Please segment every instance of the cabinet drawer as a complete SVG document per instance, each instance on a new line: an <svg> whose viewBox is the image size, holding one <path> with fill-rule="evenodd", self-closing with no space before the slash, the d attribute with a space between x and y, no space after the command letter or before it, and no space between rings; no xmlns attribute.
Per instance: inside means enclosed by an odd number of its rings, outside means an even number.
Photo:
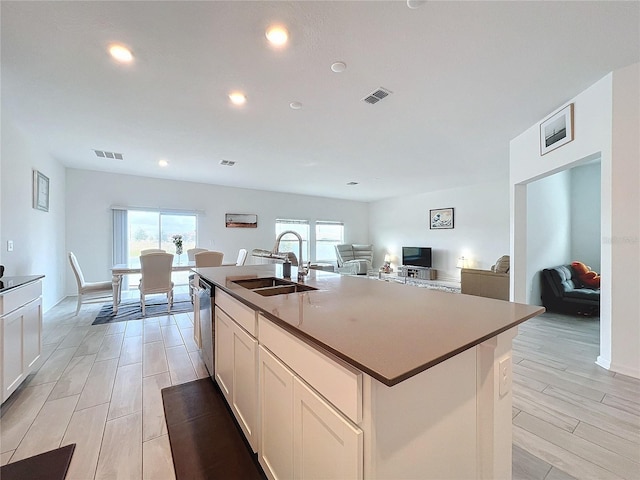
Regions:
<svg viewBox="0 0 640 480"><path fill-rule="evenodd" d="M338 359L320 351L277 326L273 322L258 314L259 332L259 342L272 352L301 378L315 389L352 421L359 425L362 419L362 373Z"/></svg>
<svg viewBox="0 0 640 480"><path fill-rule="evenodd" d="M42 286L42 282L39 280L10 290L3 295L0 295L0 315L4 315L9 313L35 299L41 296Z"/></svg>
<svg viewBox="0 0 640 480"><path fill-rule="evenodd" d="M256 338L257 335L256 318L257 312L237 300L219 288L215 288L215 304L219 307L249 333Z"/></svg>

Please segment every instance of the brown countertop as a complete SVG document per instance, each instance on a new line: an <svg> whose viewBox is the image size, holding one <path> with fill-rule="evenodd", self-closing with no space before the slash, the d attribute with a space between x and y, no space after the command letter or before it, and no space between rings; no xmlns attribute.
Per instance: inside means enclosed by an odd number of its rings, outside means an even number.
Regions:
<svg viewBox="0 0 640 480"><path fill-rule="evenodd" d="M246 304L258 310L274 322L313 345L326 350L387 385L394 385L543 312L545 308L467 295L445 292L362 277L345 276L312 269L303 283L319 289L314 291L265 297L233 283L235 279L281 276L281 265L253 265L241 267L196 268L195 272ZM296 269L292 268L292 278L295 282Z"/></svg>

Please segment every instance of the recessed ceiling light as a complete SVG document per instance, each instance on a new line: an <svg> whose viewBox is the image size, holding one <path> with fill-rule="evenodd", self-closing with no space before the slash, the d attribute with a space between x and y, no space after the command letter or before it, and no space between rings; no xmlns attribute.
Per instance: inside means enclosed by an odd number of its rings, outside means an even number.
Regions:
<svg viewBox="0 0 640 480"><path fill-rule="evenodd" d="M295 101L290 103L290 108L296 110L298 110L302 108L302 103Z"/></svg>
<svg viewBox="0 0 640 480"><path fill-rule="evenodd" d="M112 57L117 61L121 63L131 63L133 60L133 55L131 51L126 47L122 45L118 44L112 44L109 48L109 52Z"/></svg>
<svg viewBox="0 0 640 480"><path fill-rule="evenodd" d="M229 98L233 104L238 105L242 105L246 103L246 95L241 92L233 92L229 94Z"/></svg>
<svg viewBox="0 0 640 480"><path fill-rule="evenodd" d="M163 168L168 166L168 161L163 159L162 159L158 161L158 165Z"/></svg>
<svg viewBox="0 0 640 480"><path fill-rule="evenodd" d="M278 25L274 25L269 27L266 32L266 37L272 45L277 46L282 46L287 43L288 39L288 33L286 29L282 26Z"/></svg>
<svg viewBox="0 0 640 480"><path fill-rule="evenodd" d="M336 73L340 73L346 70L346 63L342 62L336 62L331 65L331 70Z"/></svg>

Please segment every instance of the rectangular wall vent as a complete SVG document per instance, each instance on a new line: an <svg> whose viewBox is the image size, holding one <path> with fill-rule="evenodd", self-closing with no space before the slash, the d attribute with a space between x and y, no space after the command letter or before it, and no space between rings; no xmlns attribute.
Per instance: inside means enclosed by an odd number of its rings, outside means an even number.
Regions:
<svg viewBox="0 0 640 480"><path fill-rule="evenodd" d="M379 88L362 99L365 103L374 104L385 98L392 93L394 93L389 90L382 87Z"/></svg>
<svg viewBox="0 0 640 480"><path fill-rule="evenodd" d="M227 166L234 166L236 162L235 161L225 160L221 160L220 163L220 165Z"/></svg>
<svg viewBox="0 0 640 480"><path fill-rule="evenodd" d="M99 150L94 150L95 153L97 157L102 158L107 158L112 159L123 160L123 155L122 153L118 153L110 152Z"/></svg>

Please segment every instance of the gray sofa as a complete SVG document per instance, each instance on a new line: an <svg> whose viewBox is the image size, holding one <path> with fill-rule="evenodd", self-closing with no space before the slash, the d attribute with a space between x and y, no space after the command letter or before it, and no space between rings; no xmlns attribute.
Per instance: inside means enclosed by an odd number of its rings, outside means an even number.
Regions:
<svg viewBox="0 0 640 480"><path fill-rule="evenodd" d="M367 271L372 269L373 253L373 245L355 244L340 244L335 246L338 267L337 270L339 273L353 275L365 275Z"/></svg>

